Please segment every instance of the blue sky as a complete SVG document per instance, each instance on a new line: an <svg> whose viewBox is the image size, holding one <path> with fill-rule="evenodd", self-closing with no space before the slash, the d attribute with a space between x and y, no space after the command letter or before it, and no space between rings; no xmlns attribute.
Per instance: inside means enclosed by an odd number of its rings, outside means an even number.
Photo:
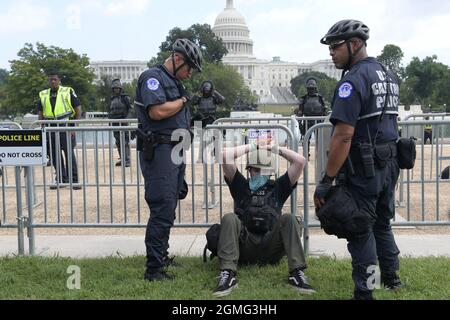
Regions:
<svg viewBox="0 0 450 320"><path fill-rule="evenodd" d="M73 48L76 52L86 54L93 60L148 60L157 53L159 46L173 27L186 28L195 23L208 23L213 25L216 17L225 8L226 0L120 0L71 0L67 1L45 0L5 0L0 8L0 68L9 68L9 60L15 59L18 51L28 42L40 42L65 48ZM322 0L234 0L235 6L245 17L255 44L254 53L258 58L269 59L279 55L284 61L311 62L328 58L328 50L318 42L333 23L341 19L354 18L364 21L371 29L371 38L369 42L369 55L378 56L385 44L395 44L401 47L405 54L404 63L408 63L413 56L425 57L436 53L440 62L450 65L450 42L447 37L450 26L450 1L432 0L425 1L413 0L344 0L338 1Z"/></svg>

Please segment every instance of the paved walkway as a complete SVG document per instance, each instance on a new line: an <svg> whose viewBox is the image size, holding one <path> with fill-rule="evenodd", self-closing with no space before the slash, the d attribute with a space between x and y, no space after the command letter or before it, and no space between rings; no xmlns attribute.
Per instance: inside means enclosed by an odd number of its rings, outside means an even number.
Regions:
<svg viewBox="0 0 450 320"><path fill-rule="evenodd" d="M36 236L36 254L43 256L55 256L79 258L88 258L112 256L126 256L145 255L144 236L46 236ZM450 235L397 235L396 239L402 257L446 256L450 258ZM340 240L332 236L312 235L310 242L310 251L312 256L335 256L339 258L349 258L345 240ZM170 239L170 254L178 256L201 256L206 242L205 235L172 235ZM17 254L17 236L0 236L0 256L13 255ZM28 252L28 243L26 243L26 252Z"/></svg>

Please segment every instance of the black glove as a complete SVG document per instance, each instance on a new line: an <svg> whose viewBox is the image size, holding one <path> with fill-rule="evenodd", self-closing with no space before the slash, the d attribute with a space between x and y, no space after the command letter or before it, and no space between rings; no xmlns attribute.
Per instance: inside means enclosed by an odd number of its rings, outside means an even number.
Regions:
<svg viewBox="0 0 450 320"><path fill-rule="evenodd" d="M326 195L327 196L331 189L334 178L330 177L325 174L324 178L322 180L316 188L314 195L315 202L320 199L325 199ZM317 202L316 205L317 207Z"/></svg>

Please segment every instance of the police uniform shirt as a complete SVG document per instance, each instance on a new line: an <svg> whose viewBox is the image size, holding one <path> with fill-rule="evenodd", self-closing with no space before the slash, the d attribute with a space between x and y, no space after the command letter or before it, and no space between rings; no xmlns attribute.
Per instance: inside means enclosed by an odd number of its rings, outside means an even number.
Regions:
<svg viewBox="0 0 450 320"><path fill-rule="evenodd" d="M248 180L247 180L238 169L231 183L226 177L225 180L228 186L232 197L235 203L235 208L246 209L241 206L248 200L245 195L249 196L251 193ZM278 205L277 210L281 211L285 203L297 186L297 182L293 187L287 172L275 181L274 191L275 189L276 202Z"/></svg>
<svg viewBox="0 0 450 320"><path fill-rule="evenodd" d="M139 77L136 95L136 109L140 123L144 131L151 131L159 134L170 135L174 130L181 129L190 129L190 115L188 107L184 107L176 114L169 118L157 121L152 119L148 116L149 109L168 102L174 101L181 98L183 89L181 83L163 66L159 66L147 70Z"/></svg>
<svg viewBox="0 0 450 320"><path fill-rule="evenodd" d="M53 114L54 112L54 108L55 108L58 91L59 90L55 90L51 89L50 92L50 101L52 108ZM80 106L80 103L77 96L74 91L75 90L71 90L70 94L71 96L71 102L72 106L74 109ZM38 105L38 110L39 112L43 112L43 108L41 100L39 98Z"/></svg>
<svg viewBox="0 0 450 320"><path fill-rule="evenodd" d="M399 95L399 87L394 76L389 75L390 89L387 109L383 121L379 124L379 118L383 110L387 93L387 88L386 75L381 66L375 58L367 58L356 63L339 83L333 99L330 121L335 125L339 122L345 123L355 128L355 133L352 142L353 145L364 142L372 142L379 126L379 131L376 143L379 144L398 140L397 122Z"/></svg>

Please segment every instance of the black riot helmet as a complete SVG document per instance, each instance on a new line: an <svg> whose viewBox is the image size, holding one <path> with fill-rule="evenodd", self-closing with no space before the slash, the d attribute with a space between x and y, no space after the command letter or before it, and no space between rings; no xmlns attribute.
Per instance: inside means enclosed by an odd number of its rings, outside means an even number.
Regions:
<svg viewBox="0 0 450 320"><path fill-rule="evenodd" d="M202 83L201 88L202 95L207 98L212 96L213 90L214 92L214 87L212 82L208 80L207 80Z"/></svg>
<svg viewBox="0 0 450 320"><path fill-rule="evenodd" d="M311 77L306 80L306 87L308 94L312 95L317 93L318 90L317 81L314 77Z"/></svg>
<svg viewBox="0 0 450 320"><path fill-rule="evenodd" d="M115 79L113 80L112 81L112 89L115 90L113 89L118 88L122 90L123 90L123 86L120 80L121 79Z"/></svg>
<svg viewBox="0 0 450 320"><path fill-rule="evenodd" d="M357 20L350 19L348 20L343 20L338 22L332 26L328 32L320 41L323 44L329 45L333 42L341 40L347 40L354 37L360 38L364 41L368 40L369 38L370 29L362 22Z"/></svg>
<svg viewBox="0 0 450 320"><path fill-rule="evenodd" d="M202 65L203 57L200 48L194 43L187 39L177 39L173 45L173 52L177 52L183 54L186 59L188 64L200 72L202 71Z"/></svg>

